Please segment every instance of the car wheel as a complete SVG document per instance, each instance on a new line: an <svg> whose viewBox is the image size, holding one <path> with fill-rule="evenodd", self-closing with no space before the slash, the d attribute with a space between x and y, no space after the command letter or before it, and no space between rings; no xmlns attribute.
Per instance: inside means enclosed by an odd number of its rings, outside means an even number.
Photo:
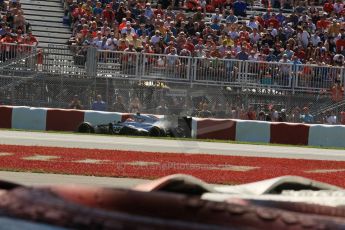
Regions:
<svg viewBox="0 0 345 230"><path fill-rule="evenodd" d="M149 132L149 136L159 137L162 136L163 133L162 133L161 129L155 126L156 127L152 127Z"/></svg>
<svg viewBox="0 0 345 230"><path fill-rule="evenodd" d="M78 128L78 132L83 133L95 133L95 129L94 128L90 123L86 122L85 122L81 124L80 124Z"/></svg>

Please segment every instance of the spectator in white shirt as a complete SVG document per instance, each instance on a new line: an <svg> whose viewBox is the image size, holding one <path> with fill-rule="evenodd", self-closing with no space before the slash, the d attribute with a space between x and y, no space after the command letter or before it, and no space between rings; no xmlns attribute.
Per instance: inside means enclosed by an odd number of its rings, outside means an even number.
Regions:
<svg viewBox="0 0 345 230"><path fill-rule="evenodd" d="M254 44L258 42L261 38L260 34L259 34L257 29L255 28L254 28L252 33L250 33L249 38L251 43L255 43Z"/></svg>
<svg viewBox="0 0 345 230"><path fill-rule="evenodd" d="M126 27L121 30L121 34L128 34L128 33L132 35L136 34L135 33L134 27L133 29L131 26L131 22L129 21L126 22Z"/></svg>
<svg viewBox="0 0 345 230"><path fill-rule="evenodd" d="M234 40L238 38L239 37L239 33L236 31L234 27L231 27L229 33L228 34L232 40Z"/></svg>
<svg viewBox="0 0 345 230"><path fill-rule="evenodd" d="M256 54L257 53L253 50L251 50L249 57L248 55L248 60L251 61L257 61L258 60Z"/></svg>
<svg viewBox="0 0 345 230"><path fill-rule="evenodd" d="M96 36L93 40L92 45L99 49L102 49L103 38L101 33L99 30L97 33L97 38Z"/></svg>
<svg viewBox="0 0 345 230"><path fill-rule="evenodd" d="M337 118L334 114L333 112L329 112L329 110L326 114L326 116L325 120L326 124L333 125L337 124Z"/></svg>
<svg viewBox="0 0 345 230"><path fill-rule="evenodd" d="M221 15L219 13L219 8L216 8L215 10L215 14L212 15L211 20L212 21L216 20L219 21L221 20Z"/></svg>
<svg viewBox="0 0 345 230"><path fill-rule="evenodd" d="M343 0L338 0L338 1L334 3L333 8L334 6L334 10L336 14L340 14L343 10L344 9L344 5L342 1Z"/></svg>
<svg viewBox="0 0 345 230"><path fill-rule="evenodd" d="M154 45L159 42L161 38L160 33L159 29L158 31L157 29L155 32L155 35L151 37L151 43Z"/></svg>
<svg viewBox="0 0 345 230"><path fill-rule="evenodd" d="M233 24L238 22L238 17L234 15L234 13L231 9L230 14L231 15L227 16L226 21L226 23L230 23Z"/></svg>
<svg viewBox="0 0 345 230"><path fill-rule="evenodd" d="M321 42L321 38L317 35L319 34L313 34L313 35L310 39L311 42L314 47L318 46L319 42Z"/></svg>
<svg viewBox="0 0 345 230"><path fill-rule="evenodd" d="M114 37L114 33L112 32L109 38L108 38L106 43L109 49L112 50L116 50L116 48L118 45L118 40Z"/></svg>
<svg viewBox="0 0 345 230"><path fill-rule="evenodd" d="M298 40L299 44L303 46L305 49L308 46L309 42L310 35L309 34L305 29L300 29L297 35Z"/></svg>
<svg viewBox="0 0 345 230"><path fill-rule="evenodd" d="M150 3L146 3L146 7L144 12L145 12L144 14L147 19L151 19L154 15L154 13L151 7L151 4Z"/></svg>
<svg viewBox="0 0 345 230"><path fill-rule="evenodd" d="M250 20L251 21L247 22L247 27L251 28L252 29L258 29L258 24L255 20L254 16L252 16L251 15Z"/></svg>

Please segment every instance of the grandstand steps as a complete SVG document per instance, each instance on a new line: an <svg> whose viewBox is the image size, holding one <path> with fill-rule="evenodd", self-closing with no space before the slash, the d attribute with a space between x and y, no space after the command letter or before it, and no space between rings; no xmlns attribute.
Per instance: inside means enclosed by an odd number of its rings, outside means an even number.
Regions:
<svg viewBox="0 0 345 230"><path fill-rule="evenodd" d="M61 0L48 0L44 1L36 0L21 0L23 10L25 17L31 25L32 32L37 38L39 42L39 48L43 48L43 60L47 69L44 69L42 73L45 77L63 74L70 76L81 75L85 72L85 67L75 65L73 55L70 49L66 44L71 36L71 30L69 26L63 24L64 9Z"/></svg>
<svg viewBox="0 0 345 230"><path fill-rule="evenodd" d="M46 22L42 21L30 20L30 23L32 27L37 27L34 29L42 31L49 31L46 29L51 29L56 32L57 31L61 31L61 33L71 33L71 29L70 28L66 26L61 23L57 22Z"/></svg>
<svg viewBox="0 0 345 230"><path fill-rule="evenodd" d="M64 10L56 7L43 6L39 6L35 5L35 9L39 10L40 11L55 12L64 13ZM26 5L23 5L22 8L26 13L28 10L32 10L33 9L33 5L29 5L30 4Z"/></svg>
<svg viewBox="0 0 345 230"><path fill-rule="evenodd" d="M57 22L62 24L62 20L63 14L61 17L49 16L33 15L26 15L25 10L24 12L25 14L25 18L30 21L31 20L41 21L48 22ZM40 12L39 10L38 13Z"/></svg>
<svg viewBox="0 0 345 230"><path fill-rule="evenodd" d="M40 27L48 27L56 29L66 29L70 32L71 31L70 28L64 25L60 22L51 22L41 21L33 20L29 20L31 25L33 26ZM61 31L65 33L67 32L68 33L67 31ZM40 28L43 29L45 28Z"/></svg>
<svg viewBox="0 0 345 230"><path fill-rule="evenodd" d="M45 11L43 11L35 9L34 10L30 9L26 9L25 12L26 17L28 18L32 15L33 16L39 15L40 16L46 16L50 18L55 18L53 19L57 18L61 23L62 19L63 18L59 18L64 15L63 11L61 12Z"/></svg>
<svg viewBox="0 0 345 230"><path fill-rule="evenodd" d="M62 36L69 36L70 30L69 28L61 27L62 28L54 27L48 27L36 25L33 25L31 26L33 31L37 31L35 33L37 34L42 33L42 36L48 32L49 33L59 33L61 37Z"/></svg>
<svg viewBox="0 0 345 230"><path fill-rule="evenodd" d="M29 22L32 26L32 32L37 38L39 42L39 47L42 48L48 47L48 44L66 44L71 35L70 28L62 23L64 12L61 0L48 0L44 1L36 0L22 0L21 2L25 17Z"/></svg>
<svg viewBox="0 0 345 230"><path fill-rule="evenodd" d="M41 6L46 7L44 6L51 7L62 8L62 2L58 0L56 1L57 0L51 1L47 0L43 1L27 0L22 0L20 1L22 5L31 5L32 7L33 8L37 6Z"/></svg>
<svg viewBox="0 0 345 230"><path fill-rule="evenodd" d="M35 36L39 37L39 41L42 42L48 43L51 44L66 44L66 43L68 39L64 38L51 37L41 36L37 36L34 32Z"/></svg>
<svg viewBox="0 0 345 230"><path fill-rule="evenodd" d="M59 38L64 39L64 42L65 40L70 38L70 34L61 33L55 32L46 31L46 32L41 31L37 31L36 30L35 35L40 37ZM38 29L40 29L39 27Z"/></svg>

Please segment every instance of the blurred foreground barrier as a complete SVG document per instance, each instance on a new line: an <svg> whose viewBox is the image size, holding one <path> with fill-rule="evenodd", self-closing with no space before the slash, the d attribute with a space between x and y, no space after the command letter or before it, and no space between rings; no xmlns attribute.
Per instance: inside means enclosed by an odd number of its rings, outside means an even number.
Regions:
<svg viewBox="0 0 345 230"><path fill-rule="evenodd" d="M301 177L291 176L279 177L247 184L231 186L224 185L212 186L194 177L182 174L178 174L161 178L138 186L132 189L125 189L75 185L25 186L7 181L0 181L0 223L13 229L63 230L72 229L153 229L176 230L207 230L212 229L223 230L274 229L285 230L322 229L341 230L345 228L344 190L338 187Z"/></svg>

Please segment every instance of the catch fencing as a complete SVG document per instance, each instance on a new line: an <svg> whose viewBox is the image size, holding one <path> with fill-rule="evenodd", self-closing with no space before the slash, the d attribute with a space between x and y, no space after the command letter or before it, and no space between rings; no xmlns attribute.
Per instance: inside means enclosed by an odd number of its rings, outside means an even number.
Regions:
<svg viewBox="0 0 345 230"><path fill-rule="evenodd" d="M134 98L138 98L140 102L140 111L150 113L190 115L205 102L217 117L234 117L233 110L244 110L251 106L257 111L265 109L269 104L273 104L278 108L292 109L296 106L302 107L307 105L315 114L326 109L330 110L344 106L343 100L333 102L330 96L330 87L336 84L344 86L344 67L327 66L273 62L242 61L234 59L204 58L169 55L161 55L148 53L109 51L99 50L89 47L50 46L43 49L32 47L32 51L26 52L14 52L11 59L0 63L0 104L23 105L68 108L74 95L78 95L84 109L90 109L96 96L100 93L107 105L107 110L114 111L114 104L120 97L128 111ZM14 45L10 50L14 50L19 45Z"/></svg>

